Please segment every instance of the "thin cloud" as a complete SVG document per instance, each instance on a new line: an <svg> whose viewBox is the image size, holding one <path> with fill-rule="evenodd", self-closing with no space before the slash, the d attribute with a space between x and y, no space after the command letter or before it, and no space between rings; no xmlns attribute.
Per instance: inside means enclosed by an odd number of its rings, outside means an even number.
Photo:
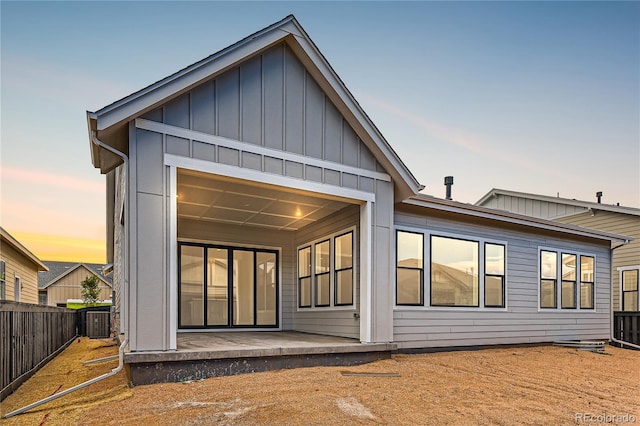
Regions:
<svg viewBox="0 0 640 426"><path fill-rule="evenodd" d="M22 185L25 183L35 183L35 184L76 191L83 191L91 193L103 193L105 189L104 183L81 179L66 175L52 173L3 165L1 177L4 185L8 184L5 180L13 181L9 184Z"/></svg>
<svg viewBox="0 0 640 426"><path fill-rule="evenodd" d="M446 126L430 121L419 115L371 95L360 95L359 98L374 106L399 118L423 130L433 137L446 143L461 147L475 154L501 160L527 169L536 172L537 174L541 173L557 175L562 174L556 169L547 167L546 165L530 161L521 156L510 155L508 150L498 149L475 135L471 135L461 129Z"/></svg>
<svg viewBox="0 0 640 426"><path fill-rule="evenodd" d="M63 102L74 106L81 105L80 112L92 105L99 108L115 99L125 96L133 91L131 87L98 78L94 75L79 71L77 67L69 68L57 63L46 62L33 57L19 55L9 52L2 52L2 80L3 92L8 88L37 95L39 97L44 97L58 103Z"/></svg>

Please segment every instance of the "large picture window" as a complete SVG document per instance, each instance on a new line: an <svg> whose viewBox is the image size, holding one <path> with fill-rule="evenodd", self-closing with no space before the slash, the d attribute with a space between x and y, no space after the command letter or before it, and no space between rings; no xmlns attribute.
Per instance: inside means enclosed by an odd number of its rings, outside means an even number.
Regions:
<svg viewBox="0 0 640 426"><path fill-rule="evenodd" d="M355 281L354 270L354 230L343 231L326 236L322 238L308 243L298 248L298 308L311 309L317 308L322 309L333 307L352 307L354 303L354 285Z"/></svg>
<svg viewBox="0 0 640 426"><path fill-rule="evenodd" d="M396 241L397 241L396 290L396 305L423 305L423 284L424 278L423 261L424 245L423 241L424 237L422 234L402 231L398 231Z"/></svg>
<svg viewBox="0 0 640 426"><path fill-rule="evenodd" d="M433 235L431 239L431 306L479 307L479 246L478 242L438 236Z"/></svg>
<svg viewBox="0 0 640 426"><path fill-rule="evenodd" d="M540 276L539 305L540 309L561 309L590 310L595 309L595 256L547 249L540 249Z"/></svg>

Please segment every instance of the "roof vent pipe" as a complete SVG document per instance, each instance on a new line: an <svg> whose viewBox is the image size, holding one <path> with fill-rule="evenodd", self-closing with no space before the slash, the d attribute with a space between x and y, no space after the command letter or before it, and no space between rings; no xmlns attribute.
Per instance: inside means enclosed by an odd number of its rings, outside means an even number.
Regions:
<svg viewBox="0 0 640 426"><path fill-rule="evenodd" d="M453 184L453 176L446 176L444 179L444 184L446 187L446 199L448 200L452 200L451 192L451 188Z"/></svg>
<svg viewBox="0 0 640 426"><path fill-rule="evenodd" d="M596 191L597 203L600 204L601 204L601 199L603 194L602 191L598 191L597 193Z"/></svg>

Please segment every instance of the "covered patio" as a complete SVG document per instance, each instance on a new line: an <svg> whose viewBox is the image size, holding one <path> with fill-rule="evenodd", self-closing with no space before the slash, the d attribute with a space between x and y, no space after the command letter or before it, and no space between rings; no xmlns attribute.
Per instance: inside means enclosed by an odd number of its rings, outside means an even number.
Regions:
<svg viewBox="0 0 640 426"><path fill-rule="evenodd" d="M291 331L260 332L178 333L177 351L129 352L125 354L125 361L129 366L133 385L195 380L211 377L281 369L318 366L357 365L388 358L396 349L396 345L391 343L364 344L355 339Z"/></svg>

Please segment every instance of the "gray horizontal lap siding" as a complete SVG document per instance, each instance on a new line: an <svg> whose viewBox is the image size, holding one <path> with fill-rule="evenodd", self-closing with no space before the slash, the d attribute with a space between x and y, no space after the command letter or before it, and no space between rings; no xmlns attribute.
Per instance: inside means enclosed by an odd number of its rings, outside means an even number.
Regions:
<svg viewBox="0 0 640 426"><path fill-rule="evenodd" d="M372 171L383 171L371 152L358 137L355 132L285 44L280 44L221 74L162 106L144 115L143 118L275 150L273 157L166 135L167 153L252 169L287 176L369 191L373 185L372 179L349 173L278 158L277 150Z"/></svg>
<svg viewBox="0 0 640 426"><path fill-rule="evenodd" d="M528 232L508 231L493 227L397 212L395 216L395 225L419 228L428 231L503 241L507 244L506 310L484 310L475 308L459 309L418 308L412 309L397 307L394 311L394 341L401 348L421 348L546 342L562 339L576 340L581 339L608 339L610 330L609 250L606 246L566 240ZM596 255L596 312L554 311L538 311L538 247L547 247ZM430 277L424 276L427 283Z"/></svg>
<svg viewBox="0 0 640 426"><path fill-rule="evenodd" d="M359 268L356 268L355 273L356 284L354 298L354 308L346 310L333 310L329 308L322 308L316 311L311 311L297 308L297 298L293 297L293 313L294 329L298 331L331 335L358 339L360 335L360 324L358 319L354 317L354 313L359 312ZM295 233L294 249L304 244L353 226L359 227L359 207L354 205L345 208L316 223L306 226ZM353 241L355 249L355 255L356 265L359 265L359 231L356 229ZM297 297L297 282L294 289Z"/></svg>

